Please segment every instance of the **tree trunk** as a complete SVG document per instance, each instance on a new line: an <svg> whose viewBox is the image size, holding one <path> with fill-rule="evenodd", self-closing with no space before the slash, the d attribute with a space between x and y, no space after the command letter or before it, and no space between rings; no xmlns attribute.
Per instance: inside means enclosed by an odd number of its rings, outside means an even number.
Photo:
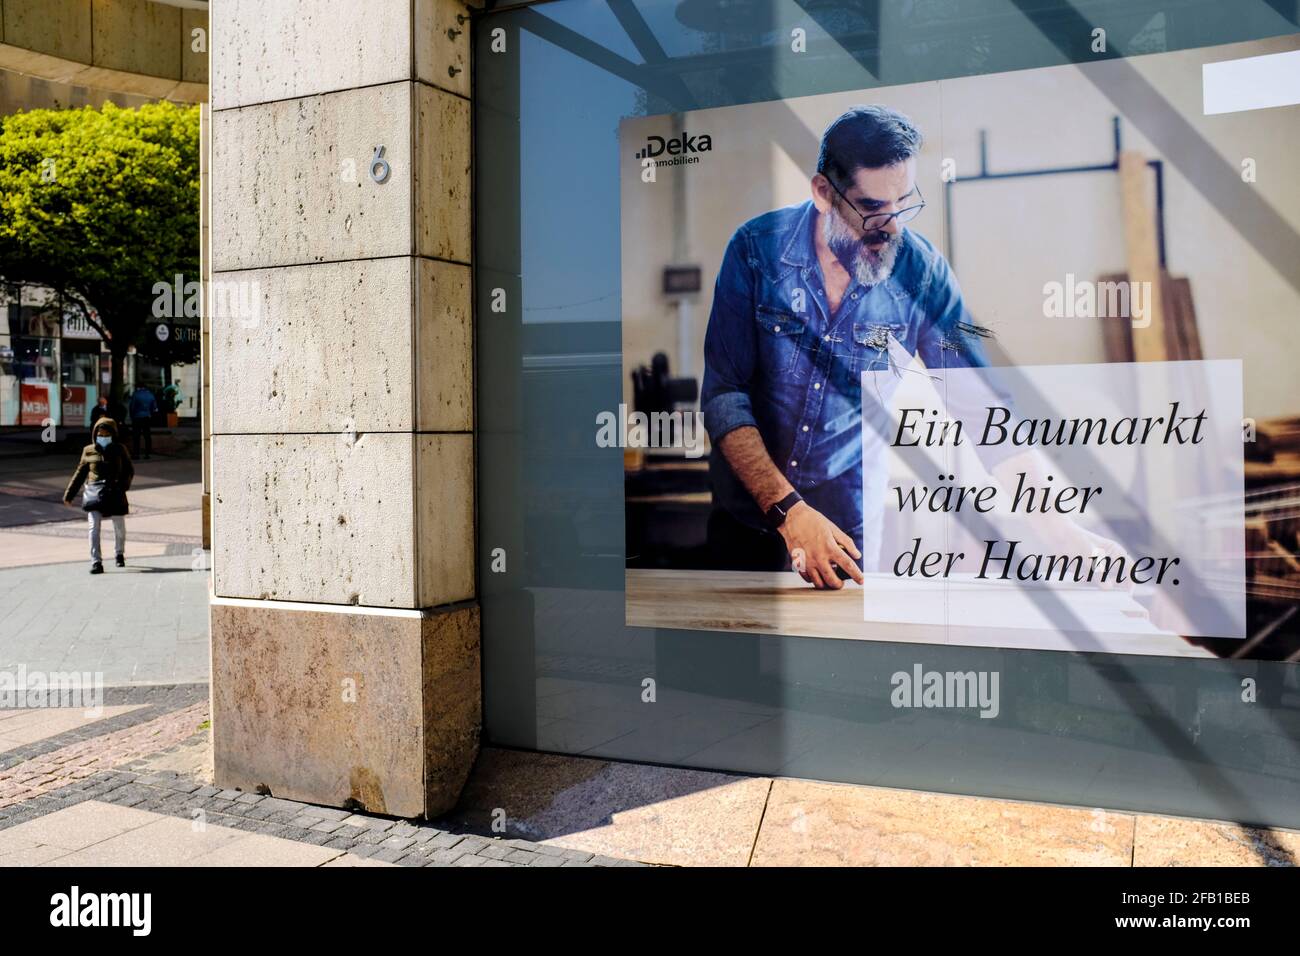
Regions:
<svg viewBox="0 0 1300 956"><path fill-rule="evenodd" d="M124 389L125 367L125 360L128 347L124 344L119 347L116 343L110 343L111 364L110 405L115 406L124 419L125 415Z"/></svg>

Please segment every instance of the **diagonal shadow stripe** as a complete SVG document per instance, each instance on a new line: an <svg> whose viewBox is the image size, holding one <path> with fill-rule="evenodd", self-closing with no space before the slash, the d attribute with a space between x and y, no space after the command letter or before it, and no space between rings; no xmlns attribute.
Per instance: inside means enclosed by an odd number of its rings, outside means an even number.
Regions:
<svg viewBox="0 0 1300 956"><path fill-rule="evenodd" d="M607 0L608 6L648 66L668 62L667 54L634 4L633 0ZM676 90L672 100L678 110L694 109L699 105L681 75L675 74L665 74L664 83Z"/></svg>
<svg viewBox="0 0 1300 956"><path fill-rule="evenodd" d="M1201 134L1127 59L1114 58L1076 65L1082 74L1115 104L1123 104L1125 116L1249 244L1295 289L1300 292L1300 235L1258 190L1241 179L1240 169L1227 162ZM1064 16L1069 24L1066 31L1073 35L1090 35L1094 25L1067 1L1052 13L1056 21L1047 30L1043 5L1032 0L1011 0L1068 59L1072 53L1061 39L1060 19Z"/></svg>

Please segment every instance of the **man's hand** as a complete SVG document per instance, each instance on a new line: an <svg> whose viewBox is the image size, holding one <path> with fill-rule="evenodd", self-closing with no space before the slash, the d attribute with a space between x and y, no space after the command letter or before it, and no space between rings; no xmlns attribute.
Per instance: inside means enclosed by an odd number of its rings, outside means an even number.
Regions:
<svg viewBox="0 0 1300 956"><path fill-rule="evenodd" d="M853 559L860 559L861 555L852 538L819 512L802 500L792 508L779 529L784 539L795 570L808 582L819 588L841 589L844 584L834 568L842 568L857 584L862 584L864 576Z"/></svg>
<svg viewBox="0 0 1300 956"><path fill-rule="evenodd" d="M63 499L62 504L67 507L75 507L74 502L69 499Z"/></svg>
<svg viewBox="0 0 1300 956"><path fill-rule="evenodd" d="M1132 559L1121 544L1084 528L1068 516L1052 515L1040 527L1042 536L1052 549L1065 552L1069 557L1080 556L1086 562L1092 557L1116 559L1123 558L1127 567L1131 567ZM1135 587L1130 579L1117 584L1108 579L1102 579L1095 584L1103 590L1109 590L1116 587L1130 591Z"/></svg>

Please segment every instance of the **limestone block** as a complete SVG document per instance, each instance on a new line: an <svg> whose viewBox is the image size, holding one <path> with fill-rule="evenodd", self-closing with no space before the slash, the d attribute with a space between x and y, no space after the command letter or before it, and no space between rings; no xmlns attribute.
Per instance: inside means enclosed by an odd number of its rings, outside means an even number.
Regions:
<svg viewBox="0 0 1300 956"><path fill-rule="evenodd" d="M215 594L226 597L402 608L424 608L466 600L474 596L474 497L473 440L471 434L349 433L330 434L222 435L212 436Z"/></svg>
<svg viewBox="0 0 1300 956"><path fill-rule="evenodd" d="M213 113L212 234L213 271L410 254L412 241L411 83L393 84ZM386 182L374 182L369 172L373 153L382 144L390 169Z"/></svg>
<svg viewBox="0 0 1300 956"><path fill-rule="evenodd" d="M92 31L91 0L3 0L4 44L48 54L83 63L91 63Z"/></svg>
<svg viewBox="0 0 1300 956"><path fill-rule="evenodd" d="M79 70L74 79L75 84L137 96L146 97L151 100L168 99L178 103L199 102L203 97L203 90L195 96L193 90L172 77L163 77L131 72L100 66L89 66ZM97 105L101 100L92 97L91 102Z"/></svg>
<svg viewBox="0 0 1300 956"><path fill-rule="evenodd" d="M472 345L469 267L437 261L404 257L220 273L212 289L224 288L257 305L250 315L221 317L214 312L211 352L220 388L214 390L214 430L221 433L310 432L354 428L358 431L469 431L472 427Z"/></svg>
<svg viewBox="0 0 1300 956"><path fill-rule="evenodd" d="M185 82L207 84L209 80L209 59L208 52L212 40L209 29L209 18L207 10L195 10L186 8L181 10L182 18L182 78ZM202 31L201 35L196 38L195 31ZM201 49L194 48L201 45Z"/></svg>
<svg viewBox="0 0 1300 956"><path fill-rule="evenodd" d="M427 607L465 600L474 597L475 565L474 510L475 493L473 439L471 434L417 435L417 483L416 548L418 564L418 606Z"/></svg>
<svg viewBox="0 0 1300 956"><path fill-rule="evenodd" d="M429 817L448 812L455 807L478 753L482 720L482 701L480 647L481 625L479 607L469 606L426 614L422 621L424 656L424 754L426 761L426 796Z"/></svg>
<svg viewBox="0 0 1300 956"><path fill-rule="evenodd" d="M212 660L214 773L217 785L266 792L289 799L404 817L434 816L452 809L477 754L480 719L479 616L474 606L441 613L377 613L363 609L328 612L279 606L217 604L212 607Z"/></svg>
<svg viewBox="0 0 1300 956"><path fill-rule="evenodd" d="M468 98L471 89L469 66L470 34L469 19L471 8L458 0L415 0L415 29L416 78Z"/></svg>
<svg viewBox="0 0 1300 956"><path fill-rule="evenodd" d="M274 0L222 0L212 6L212 102L216 110L411 79L411 0Z"/></svg>
<svg viewBox="0 0 1300 956"><path fill-rule="evenodd" d="M171 90L164 98L177 103L184 104L206 103L208 99L208 85L203 82L181 82L174 85Z"/></svg>
<svg viewBox="0 0 1300 956"><path fill-rule="evenodd" d="M415 168L415 216L417 252L421 255L467 263L471 256L470 160L470 106L468 100L421 84L417 86L417 162Z"/></svg>
<svg viewBox="0 0 1300 956"><path fill-rule="evenodd" d="M213 393L215 433L358 431L411 431L413 423L412 383L414 352L412 340L413 258L403 257L221 273L214 280L258 303L254 316L212 318L213 374L219 386Z"/></svg>
<svg viewBox="0 0 1300 956"><path fill-rule="evenodd" d="M417 427L419 431L470 431L473 427L473 359L471 274L468 266L419 258L416 310L416 367Z"/></svg>
<svg viewBox="0 0 1300 956"><path fill-rule="evenodd" d="M332 434L216 435L212 436L215 592L217 596L406 608L417 608L414 538L415 531L414 442L411 433L338 433Z"/></svg>
<svg viewBox="0 0 1300 956"><path fill-rule="evenodd" d="M98 67L177 80L181 80L181 8L146 0L93 0L93 63Z"/></svg>

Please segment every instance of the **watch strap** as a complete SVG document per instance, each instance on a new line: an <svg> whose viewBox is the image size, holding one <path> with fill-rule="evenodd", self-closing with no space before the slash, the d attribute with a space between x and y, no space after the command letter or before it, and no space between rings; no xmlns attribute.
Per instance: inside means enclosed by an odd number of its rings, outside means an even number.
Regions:
<svg viewBox="0 0 1300 956"><path fill-rule="evenodd" d="M764 514L765 521L769 528L776 530L783 524L790 510L804 498L796 491L792 491L779 501L771 506Z"/></svg>

